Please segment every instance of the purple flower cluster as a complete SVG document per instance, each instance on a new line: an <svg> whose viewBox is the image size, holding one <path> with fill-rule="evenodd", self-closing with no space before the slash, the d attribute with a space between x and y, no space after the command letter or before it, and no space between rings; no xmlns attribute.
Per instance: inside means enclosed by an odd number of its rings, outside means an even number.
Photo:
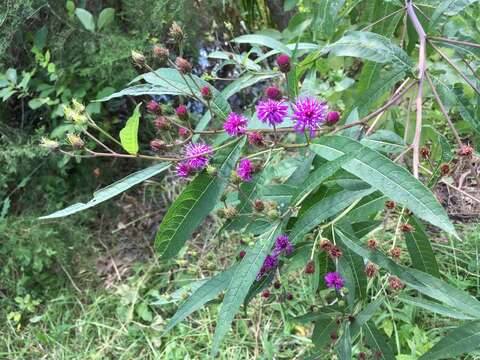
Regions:
<svg viewBox="0 0 480 360"><path fill-rule="evenodd" d="M266 257L260 270L257 276L257 281L259 281L269 272L275 269L278 265L278 258L282 253L289 254L293 251L293 246L290 242L288 236L284 234L277 236L274 249L271 254Z"/></svg>
<svg viewBox="0 0 480 360"><path fill-rule="evenodd" d="M263 123L267 123L271 126L281 124L284 120L288 113L288 105L281 101L277 101L272 99L269 99L258 102L260 103L257 105L257 111L258 117Z"/></svg>
<svg viewBox="0 0 480 360"><path fill-rule="evenodd" d="M212 154L213 150L209 145L202 143L189 143L185 148L185 152L186 160L182 161L177 166L177 175L180 177L185 178L192 174L194 171L203 169L208 165L209 161L209 156Z"/></svg>
<svg viewBox="0 0 480 360"><path fill-rule="evenodd" d="M254 171L254 169L251 162L248 158L243 158L240 162L236 170L238 175L244 182L248 182L252 180L252 175Z"/></svg>
<svg viewBox="0 0 480 360"><path fill-rule="evenodd" d="M294 127L295 131L302 133L309 129L310 135L312 138L315 134L315 130L319 128L321 123L326 121L328 107L326 103L320 102L316 99L311 97L305 97L307 98L299 99L293 106L294 112L292 118L297 121Z"/></svg>
<svg viewBox="0 0 480 360"><path fill-rule="evenodd" d="M335 272L331 272L327 274L326 274L324 278L326 285L330 288L334 288L337 290L341 289L344 285L344 280L340 274L341 273Z"/></svg>
<svg viewBox="0 0 480 360"><path fill-rule="evenodd" d="M243 116L239 114L233 112L228 115L228 116L223 126L224 129L228 135L233 136L241 135L245 133L248 123L248 119Z"/></svg>

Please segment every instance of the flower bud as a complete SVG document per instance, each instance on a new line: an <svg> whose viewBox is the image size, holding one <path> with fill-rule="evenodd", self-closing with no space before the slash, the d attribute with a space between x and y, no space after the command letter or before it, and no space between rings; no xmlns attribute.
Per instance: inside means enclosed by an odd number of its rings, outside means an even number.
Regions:
<svg viewBox="0 0 480 360"><path fill-rule="evenodd" d="M225 217L228 219L232 219L237 216L238 212L237 211L234 207L229 207L225 209Z"/></svg>
<svg viewBox="0 0 480 360"><path fill-rule="evenodd" d="M153 122L154 126L159 130L167 129L170 127L170 123L167 118L163 116L158 116Z"/></svg>
<svg viewBox="0 0 480 360"><path fill-rule="evenodd" d="M330 333L330 337L333 342L337 340L338 339L338 335L336 331L334 331Z"/></svg>
<svg viewBox="0 0 480 360"><path fill-rule="evenodd" d="M227 217L225 215L225 209L221 208L219 208L216 213L219 218L223 218Z"/></svg>
<svg viewBox="0 0 480 360"><path fill-rule="evenodd" d="M132 50L131 52L131 56L133 61L135 65L139 67L143 67L145 65L146 61L145 57L142 53Z"/></svg>
<svg viewBox="0 0 480 360"><path fill-rule="evenodd" d="M293 300L293 294L289 292L287 292L286 296L286 300L290 301Z"/></svg>
<svg viewBox="0 0 480 360"><path fill-rule="evenodd" d="M396 291L402 290L405 286L401 280L397 277L395 276L391 276L388 281L389 281L389 286L391 290Z"/></svg>
<svg viewBox="0 0 480 360"><path fill-rule="evenodd" d="M368 278L372 278L376 276L378 272L378 267L374 264L370 262L366 265L365 269L365 273Z"/></svg>
<svg viewBox="0 0 480 360"><path fill-rule="evenodd" d="M313 274L315 271L315 266L314 262L310 260L310 261L307 262L305 269L305 273L308 274Z"/></svg>
<svg viewBox="0 0 480 360"><path fill-rule="evenodd" d="M177 57L175 63L175 64L180 72L183 74L190 74L192 71L192 65L185 59L181 57Z"/></svg>
<svg viewBox="0 0 480 360"><path fill-rule="evenodd" d="M147 107L147 110L153 113L161 112L161 108L159 104L159 103L154 100L150 100L147 104L146 109Z"/></svg>
<svg viewBox="0 0 480 360"><path fill-rule="evenodd" d="M400 258L401 254L401 248L397 247L394 247L389 250L389 252L390 256L395 259L396 259Z"/></svg>
<svg viewBox="0 0 480 360"><path fill-rule="evenodd" d="M449 164L445 163L441 164L440 167L441 175L444 176L448 175L450 172L450 168Z"/></svg>
<svg viewBox="0 0 480 360"><path fill-rule="evenodd" d="M59 148L59 143L56 141L48 139L49 138L42 137L40 145L40 147L44 148L48 150L55 150Z"/></svg>
<svg viewBox="0 0 480 360"><path fill-rule="evenodd" d="M342 256L342 252L340 248L336 246L331 246L328 252L331 258L336 259L336 258L340 258Z"/></svg>
<svg viewBox="0 0 480 360"><path fill-rule="evenodd" d="M273 285L275 289L280 289L281 285L282 284L278 281L275 281Z"/></svg>
<svg viewBox="0 0 480 360"><path fill-rule="evenodd" d="M254 203L254 207L255 211L260 212L262 212L265 208L264 202L262 200L258 199L256 199Z"/></svg>
<svg viewBox="0 0 480 360"><path fill-rule="evenodd" d="M183 127L179 127L178 130L178 134L180 137L184 137L188 136L189 132L189 130L188 129Z"/></svg>
<svg viewBox="0 0 480 360"><path fill-rule="evenodd" d="M243 259L245 257L246 253L244 250L241 250L239 253L238 257L240 258L238 259Z"/></svg>
<svg viewBox="0 0 480 360"><path fill-rule="evenodd" d="M367 356L365 352L360 352L358 355L358 359L361 360L366 360Z"/></svg>
<svg viewBox="0 0 480 360"><path fill-rule="evenodd" d="M174 21L171 26L169 30L169 34L172 39L176 42L178 43L184 40L185 39L185 35L182 29L179 25L179 24Z"/></svg>
<svg viewBox="0 0 480 360"><path fill-rule="evenodd" d="M385 205L386 208L391 210L395 208L396 205L394 201L387 201L386 200Z"/></svg>
<svg viewBox="0 0 480 360"><path fill-rule="evenodd" d="M152 151L158 151L166 148L166 142L160 139L155 139L151 141L150 142L150 147Z"/></svg>
<svg viewBox="0 0 480 360"><path fill-rule="evenodd" d="M370 250L376 250L378 246L378 243L376 239L370 239L367 241L367 245Z"/></svg>
<svg viewBox="0 0 480 360"><path fill-rule="evenodd" d="M281 97L281 92L277 87L273 86L272 87L268 87L265 92L266 96L270 99L275 100L279 100Z"/></svg>
<svg viewBox="0 0 480 360"><path fill-rule="evenodd" d="M402 223L400 226L400 230L405 233L410 233L414 231L414 230L413 226L407 223Z"/></svg>
<svg viewBox="0 0 480 360"><path fill-rule="evenodd" d="M84 142L78 135L71 133L69 134L67 134L67 139L74 149L79 149L83 147L84 146Z"/></svg>
<svg viewBox="0 0 480 360"><path fill-rule="evenodd" d="M208 175L213 176L217 176L218 174L218 169L215 167L211 165L209 165L206 167L206 171Z"/></svg>
<svg viewBox="0 0 480 360"><path fill-rule="evenodd" d="M263 135L259 132L250 132L248 135L248 140L249 144L254 145L259 147L263 147L265 145Z"/></svg>
<svg viewBox="0 0 480 360"><path fill-rule="evenodd" d="M187 120L189 116L188 111L185 105L179 105L175 110L177 116L182 120Z"/></svg>
<svg viewBox="0 0 480 360"><path fill-rule="evenodd" d="M279 218L280 214L277 210L272 209L267 212L267 217L273 220L275 220Z"/></svg>
<svg viewBox="0 0 480 360"><path fill-rule="evenodd" d="M463 145L457 150L457 154L460 156L465 157L470 157L473 155L474 151L473 147L472 147L468 145Z"/></svg>
<svg viewBox="0 0 480 360"><path fill-rule="evenodd" d="M84 105L76 100L77 99L73 99L72 102L74 110L80 113L83 113L86 109Z"/></svg>
<svg viewBox="0 0 480 360"><path fill-rule="evenodd" d="M93 174L95 177L99 177L101 174L101 169L97 167L98 168L96 168L93 170Z"/></svg>
<svg viewBox="0 0 480 360"><path fill-rule="evenodd" d="M322 239L320 242L320 248L327 252L334 246L331 242L330 240L326 239Z"/></svg>
<svg viewBox="0 0 480 360"><path fill-rule="evenodd" d="M420 150L420 151L422 158L427 159L430 157L430 150L426 147L422 147Z"/></svg>
<svg viewBox="0 0 480 360"><path fill-rule="evenodd" d="M333 125L337 123L340 119L340 115L339 112L335 111L331 111L333 112L329 112L327 115L326 121L328 125Z"/></svg>
<svg viewBox="0 0 480 360"><path fill-rule="evenodd" d="M270 291L267 289L262 292L262 297L266 299L268 299L270 296Z"/></svg>
<svg viewBox="0 0 480 360"><path fill-rule="evenodd" d="M280 71L283 73L288 73L290 70L291 66L290 62L290 58L289 56L285 54L282 54L278 56L276 61Z"/></svg>
<svg viewBox="0 0 480 360"><path fill-rule="evenodd" d="M238 185L242 183L242 179L241 178L238 174L236 170L232 171L232 172L230 176L230 182L235 185Z"/></svg>
<svg viewBox="0 0 480 360"><path fill-rule="evenodd" d="M202 98L208 101L212 99L212 92L209 86L205 86L200 89L200 92L202 96Z"/></svg>
<svg viewBox="0 0 480 360"><path fill-rule="evenodd" d="M157 44L158 45L154 45L153 50L154 55L159 59L162 63L167 61L169 56L169 50Z"/></svg>

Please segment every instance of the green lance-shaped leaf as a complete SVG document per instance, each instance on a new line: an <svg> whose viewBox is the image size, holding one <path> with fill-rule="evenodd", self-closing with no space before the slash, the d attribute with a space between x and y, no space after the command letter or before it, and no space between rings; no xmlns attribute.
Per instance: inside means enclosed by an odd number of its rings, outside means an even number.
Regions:
<svg viewBox="0 0 480 360"><path fill-rule="evenodd" d="M340 221L340 223L346 222L351 223L361 222L365 221L368 217L373 216L383 209L388 198L384 196L379 192L376 192L362 200L359 204L348 213L345 218Z"/></svg>
<svg viewBox="0 0 480 360"><path fill-rule="evenodd" d="M267 232L257 240L253 247L248 249L245 256L236 268L235 275L232 279L225 294L223 302L219 311L216 328L213 340L212 357L216 355L223 339L229 330L235 315L246 297L253 282L254 282L266 256L269 254L277 236L279 235L282 228L283 222L278 222L273 224Z"/></svg>
<svg viewBox="0 0 480 360"><path fill-rule="evenodd" d="M354 320L351 325L351 329L350 331L353 340L359 334L361 329L372 317L384 302L384 298L379 298L373 302L368 304L364 309L354 316Z"/></svg>
<svg viewBox="0 0 480 360"><path fill-rule="evenodd" d="M156 249L163 258L169 258L175 256L198 226L202 223L218 202L228 183L231 172L239 158L243 147L245 143L245 137L230 147L217 166L219 173L215 176L207 174L205 171L201 173L192 181L188 185L170 207L160 225L156 235L155 244Z"/></svg>
<svg viewBox="0 0 480 360"><path fill-rule="evenodd" d="M353 160L343 166L345 170L358 177L383 193L393 200L403 205L412 211L419 217L425 220L447 232L456 236L456 232L445 211L432 194L423 184L412 176L407 170L396 164L386 157L375 151L350 138L338 136L325 136L310 146L311 150L328 160L334 160L347 153L359 151Z"/></svg>
<svg viewBox="0 0 480 360"><path fill-rule="evenodd" d="M333 318L320 319L315 322L315 324L311 339L313 343L317 349L324 348L331 340L331 336L332 332L336 331L338 326L337 324L337 320L334 316Z"/></svg>
<svg viewBox="0 0 480 360"><path fill-rule="evenodd" d="M295 223L290 233L291 242L295 243L301 241L305 235L325 220L343 210L357 200L372 193L375 190L369 189L363 189L365 190L354 191L344 190L327 197L321 201L316 203L301 214Z"/></svg>
<svg viewBox="0 0 480 360"><path fill-rule="evenodd" d="M267 47L288 55L292 55L292 52L286 45L279 41L271 37L265 35L251 34L243 35L233 39L234 42L242 44L242 43L253 44Z"/></svg>
<svg viewBox="0 0 480 360"><path fill-rule="evenodd" d="M349 305L353 308L356 299L365 299L366 295L367 279L364 270L364 266L363 259L358 255L353 252L346 246L345 246L340 238L337 242L342 249L343 255L339 261L340 268L345 269L348 273L345 278L346 280L346 285L349 290L347 297ZM340 270L343 275L345 273ZM349 295L351 291L352 295Z"/></svg>
<svg viewBox="0 0 480 360"><path fill-rule="evenodd" d="M292 196L292 204L297 206L313 191L325 180L336 173L344 165L353 158L355 154L354 153L350 154L346 154L333 161L328 162L322 165L310 174L303 184L298 187L298 191Z"/></svg>
<svg viewBox="0 0 480 360"><path fill-rule="evenodd" d="M135 108L133 113L131 117L127 121L125 127L120 131L119 135L122 146L129 154L136 155L139 149L138 140L138 131L140 115L140 103Z"/></svg>
<svg viewBox="0 0 480 360"><path fill-rule="evenodd" d="M461 354L468 353L480 349L480 320L469 322L453 329L449 329L447 335L443 338L425 354L418 359L420 360L452 359L455 358L459 359Z"/></svg>
<svg viewBox="0 0 480 360"><path fill-rule="evenodd" d="M388 342L387 337L378 330L373 321L369 321L364 324L362 328L365 339L367 343L372 349L375 354L378 354L378 359L387 360L395 360L395 356L391 347Z"/></svg>
<svg viewBox="0 0 480 360"><path fill-rule="evenodd" d="M457 14L461 11L466 7L478 1L479 0L443 0L440 4L435 7L435 11L430 19L429 28L430 30L434 28L437 24L443 15L452 16Z"/></svg>
<svg viewBox="0 0 480 360"><path fill-rule="evenodd" d="M389 39L381 35L370 32L354 31L350 31L340 39L327 47L322 51L331 53L336 56L348 56L361 58L375 62L382 63L389 63L407 69L411 69L414 63L403 50Z"/></svg>
<svg viewBox="0 0 480 360"><path fill-rule="evenodd" d="M408 223L413 226L413 232L404 232L407 248L411 258L413 267L417 269L430 274L436 277L440 277L438 266L430 241L421 222L415 217L413 216L408 219Z"/></svg>
<svg viewBox="0 0 480 360"><path fill-rule="evenodd" d="M180 306L175 314L171 319L165 330L170 331L175 326L182 321L189 315L201 308L204 304L213 299L228 286L235 272L236 264L227 270L215 276L208 280L203 284Z"/></svg>
<svg viewBox="0 0 480 360"><path fill-rule="evenodd" d="M40 219L47 219L58 218L68 216L95 206L120 194L132 187L152 177L161 173L170 167L170 163L162 162L131 174L124 178L94 193L92 199L86 203L77 203L66 208L58 211L46 216L40 217Z"/></svg>
<svg viewBox="0 0 480 360"><path fill-rule="evenodd" d="M371 135L362 139L361 143L376 151L389 154L393 154L402 152L406 149L405 143L401 137L392 131L382 129L377 131Z"/></svg>
<svg viewBox="0 0 480 360"><path fill-rule="evenodd" d="M471 316L466 315L450 307L445 306L440 304L436 302L430 301L420 297L412 297L401 293L398 297L402 302L416 306L424 309L431 312L444 316L456 319L465 320L473 320L475 319Z"/></svg>
<svg viewBox="0 0 480 360"><path fill-rule="evenodd" d="M325 38L330 39L334 34L337 23L337 17L339 12L345 1L343 0L325 0L320 2L316 7L315 5L314 25L321 35Z"/></svg>
<svg viewBox="0 0 480 360"><path fill-rule="evenodd" d="M392 274L398 277L408 286L457 310L461 312L475 317L480 319L480 302L470 295L439 279L429 274L399 265L378 251L372 251L351 240L344 232L337 229L337 233L341 236L342 242L354 252L363 257L384 268Z"/></svg>
<svg viewBox="0 0 480 360"><path fill-rule="evenodd" d="M336 351L339 360L351 360L352 358L352 338L351 338L349 322L348 321L343 324L342 329L343 327L343 332L336 346Z"/></svg>

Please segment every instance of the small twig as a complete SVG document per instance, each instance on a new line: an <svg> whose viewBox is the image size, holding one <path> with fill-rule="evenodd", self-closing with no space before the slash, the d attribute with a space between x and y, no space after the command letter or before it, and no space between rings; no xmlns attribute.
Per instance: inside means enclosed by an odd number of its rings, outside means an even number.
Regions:
<svg viewBox="0 0 480 360"><path fill-rule="evenodd" d="M479 96L480 94L480 90L476 88L475 84L473 84L469 78L465 75L451 59L436 46L434 45L432 41L429 41L430 44L445 61L465 80Z"/></svg>
<svg viewBox="0 0 480 360"><path fill-rule="evenodd" d="M379 23L402 11L403 11L407 8L404 7L402 8L397 10L393 12L388 15L385 16L371 24L361 29L360 31L365 31L369 29Z"/></svg>
<svg viewBox="0 0 480 360"><path fill-rule="evenodd" d="M465 41L458 40L446 38L442 37L428 36L428 40L437 41L448 43L473 47L480 48L480 44L473 43Z"/></svg>
<svg viewBox="0 0 480 360"><path fill-rule="evenodd" d="M444 106L444 105L439 96L435 86L434 85L427 71L426 76L427 80L441 111L446 119L449 126L452 131L457 142L459 146L462 146L462 142L460 137L452 122L450 117Z"/></svg>

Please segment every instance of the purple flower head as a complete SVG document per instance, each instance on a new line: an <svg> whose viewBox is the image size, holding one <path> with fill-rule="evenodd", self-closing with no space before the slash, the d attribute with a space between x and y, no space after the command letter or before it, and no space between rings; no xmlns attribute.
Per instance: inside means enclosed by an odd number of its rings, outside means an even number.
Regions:
<svg viewBox="0 0 480 360"><path fill-rule="evenodd" d="M212 148L208 145L203 143L189 143L185 148L185 154L187 158L185 162L192 169L200 169L205 167L209 162L209 155L213 152Z"/></svg>
<svg viewBox="0 0 480 360"><path fill-rule="evenodd" d="M327 274L326 274L324 278L324 279L328 288L334 288L337 290L341 289L344 285L344 280L340 274L341 273L335 272L331 272Z"/></svg>
<svg viewBox="0 0 480 360"><path fill-rule="evenodd" d="M182 178L186 178L191 174L192 170L190 166L187 162L180 162L177 166L176 171L178 176Z"/></svg>
<svg viewBox="0 0 480 360"><path fill-rule="evenodd" d="M278 257L279 256L274 253L270 255L267 255L258 274L257 275L257 281L261 279L266 273L276 268L278 264Z"/></svg>
<svg viewBox="0 0 480 360"><path fill-rule="evenodd" d="M281 235L276 238L275 249L274 251L279 254L282 252L286 252L284 253L289 254L293 251L293 246L289 240L288 236L284 234Z"/></svg>
<svg viewBox="0 0 480 360"><path fill-rule="evenodd" d="M243 116L239 114L232 112L231 112L224 123L223 127L227 134L231 136L235 136L240 135L245 133L248 122L248 120Z"/></svg>
<svg viewBox="0 0 480 360"><path fill-rule="evenodd" d="M263 123L267 123L272 126L277 124L281 124L284 120L287 115L288 111L288 105L280 101L270 99L266 99L268 100L260 101L257 107L257 111L258 117Z"/></svg>
<svg viewBox="0 0 480 360"><path fill-rule="evenodd" d="M327 111L328 107L327 107L326 103L320 102L316 99L312 97L308 97L301 99L297 100L296 104L293 105L294 112L292 118L296 120L297 122L293 128L298 132L305 132L307 129L310 130L310 135L312 138L315 134L315 130L319 128L319 124L326 120Z"/></svg>
<svg viewBox="0 0 480 360"><path fill-rule="evenodd" d="M245 158L240 161L240 162L236 170L238 175L244 182L248 182L252 180L252 174L254 171L252 164L250 160L246 158Z"/></svg>

